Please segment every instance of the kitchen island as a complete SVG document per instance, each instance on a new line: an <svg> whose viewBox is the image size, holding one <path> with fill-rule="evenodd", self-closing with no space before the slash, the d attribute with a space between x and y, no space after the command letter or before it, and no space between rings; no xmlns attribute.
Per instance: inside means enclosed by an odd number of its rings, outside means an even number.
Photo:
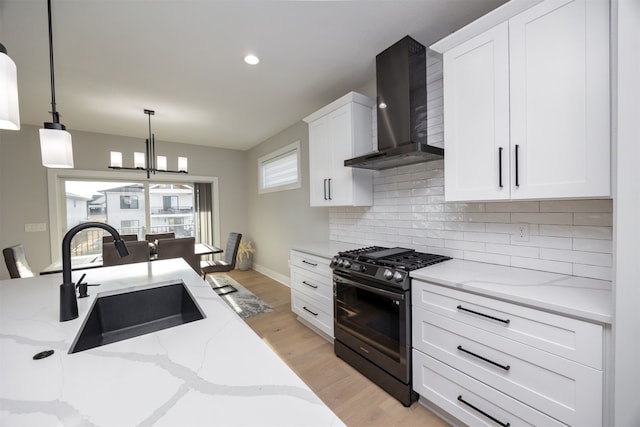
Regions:
<svg viewBox="0 0 640 427"><path fill-rule="evenodd" d="M322 402L183 260L167 260L95 269L87 272L86 281L102 285L89 288L90 297L78 300L79 318L65 322L58 322L60 274L24 279L0 281L0 425L95 426L151 425L162 426L228 425L293 426L339 426L343 424ZM177 280L182 280L206 317L201 320L72 354L68 352L98 293L124 291L150 284ZM34 361L34 354L51 349L55 351L50 357ZM73 272L74 281L79 278L81 272Z"/></svg>

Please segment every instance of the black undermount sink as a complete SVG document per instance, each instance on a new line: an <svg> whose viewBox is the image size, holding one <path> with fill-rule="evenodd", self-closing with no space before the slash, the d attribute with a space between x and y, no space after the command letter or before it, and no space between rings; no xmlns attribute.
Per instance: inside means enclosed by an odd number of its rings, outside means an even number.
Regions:
<svg viewBox="0 0 640 427"><path fill-rule="evenodd" d="M101 296L97 297L88 315L69 352L74 353L127 339L203 319L205 317L182 281L165 283L121 293Z"/></svg>

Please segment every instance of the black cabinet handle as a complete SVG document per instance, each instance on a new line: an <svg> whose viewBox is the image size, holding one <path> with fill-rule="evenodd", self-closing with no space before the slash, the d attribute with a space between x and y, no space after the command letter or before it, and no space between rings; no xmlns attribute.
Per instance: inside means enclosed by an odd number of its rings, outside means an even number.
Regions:
<svg viewBox="0 0 640 427"><path fill-rule="evenodd" d="M317 289L318 287L319 286L315 285L309 283L305 281L302 281L302 283L312 288Z"/></svg>
<svg viewBox="0 0 640 427"><path fill-rule="evenodd" d="M324 199L324 200L328 200L327 197L327 179L324 179L323 182Z"/></svg>
<svg viewBox="0 0 640 427"><path fill-rule="evenodd" d="M465 349L460 345L457 348L458 350L470 355L501 368L505 370L505 371L509 371L510 369L510 365L503 365L484 357Z"/></svg>
<svg viewBox="0 0 640 427"><path fill-rule="evenodd" d="M499 160L499 187L502 188L503 188L502 177L502 157L503 147L499 147Z"/></svg>
<svg viewBox="0 0 640 427"><path fill-rule="evenodd" d="M472 310L462 307L464 306L458 305L457 308L459 310L464 311L478 315L484 317L501 322L506 324L510 324L510 319L503 319L492 316L485 314Z"/></svg>
<svg viewBox="0 0 640 427"><path fill-rule="evenodd" d="M317 263L313 263L305 260L302 260L303 263L310 265L314 267L318 266L318 264Z"/></svg>
<svg viewBox="0 0 640 427"><path fill-rule="evenodd" d="M330 177L328 180L328 200L332 200L331 188L332 184L332 180Z"/></svg>
<svg viewBox="0 0 640 427"><path fill-rule="evenodd" d="M319 314L312 311L305 306L303 306L303 309L308 312L315 316L319 316L317 315Z"/></svg>
<svg viewBox="0 0 640 427"><path fill-rule="evenodd" d="M519 185L519 146L517 143L515 146L515 186L518 187Z"/></svg>
<svg viewBox="0 0 640 427"><path fill-rule="evenodd" d="M463 399L461 395L459 395L457 399L462 403L468 406L477 412L483 415L498 424L503 427L510 427L510 423L504 423L500 421L494 417L490 415L473 405Z"/></svg>

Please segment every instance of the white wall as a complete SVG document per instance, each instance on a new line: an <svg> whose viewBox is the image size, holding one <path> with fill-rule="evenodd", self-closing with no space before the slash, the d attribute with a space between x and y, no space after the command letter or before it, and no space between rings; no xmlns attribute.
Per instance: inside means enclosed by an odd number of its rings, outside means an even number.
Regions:
<svg viewBox="0 0 640 427"><path fill-rule="evenodd" d="M87 200L74 197L66 198L67 223L72 226L80 223L87 220Z"/></svg>
<svg viewBox="0 0 640 427"><path fill-rule="evenodd" d="M638 79L640 75L640 0L620 0L615 3L613 18L618 38L617 58L614 55L614 80L617 84L617 96L614 100L614 122L617 165L616 169L615 228L614 323L613 327L614 343L614 425L622 427L640 426L640 407L638 403L638 386L640 382L640 334L637 330L640 326L640 123L640 84Z"/></svg>
<svg viewBox="0 0 640 427"><path fill-rule="evenodd" d="M253 267L272 277L285 281L289 274L288 262L291 245L301 242L320 241L327 241L329 233L328 226L328 208L311 208L309 197L309 174L308 127L306 123L300 121L249 151L247 156L248 196L248 229L245 238L252 241L256 250ZM302 185L298 189L258 194L258 158L299 140L301 149L301 169Z"/></svg>
<svg viewBox="0 0 640 427"><path fill-rule="evenodd" d="M123 220L137 220L140 227L144 226L146 222L145 211L145 207L146 203L144 189L141 189L137 192L110 192L106 193L106 200L107 222L119 230L123 229L121 225ZM137 208L133 209L122 209L120 203L120 196L126 196L137 197L138 201Z"/></svg>
<svg viewBox="0 0 640 427"><path fill-rule="evenodd" d="M444 203L444 184L443 161L435 161L385 170L376 172L374 180L374 205L370 207L339 207L330 209L330 239L358 244L411 247L417 250L451 256L457 258L610 280L612 272L612 200L541 201L478 203ZM529 241L517 241L518 223L529 223Z"/></svg>

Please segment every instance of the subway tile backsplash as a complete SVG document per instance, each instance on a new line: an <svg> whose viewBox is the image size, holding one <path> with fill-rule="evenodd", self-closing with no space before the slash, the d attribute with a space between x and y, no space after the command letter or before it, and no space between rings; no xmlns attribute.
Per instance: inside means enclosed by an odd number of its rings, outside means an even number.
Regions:
<svg viewBox="0 0 640 427"><path fill-rule="evenodd" d="M406 246L421 251L447 255L457 258L609 280L611 276L612 256L612 200L584 200L464 203L445 203L444 198L443 161L437 161L375 172L374 185L374 205L370 207L338 207L330 209L330 239L357 244L389 246ZM518 224L528 225L528 238L521 239L518 233Z"/></svg>
<svg viewBox="0 0 640 427"><path fill-rule="evenodd" d="M612 273L612 200L559 200L470 203L444 201L444 161L436 161L374 172L374 188L373 207L330 207L330 239L356 244L409 247L420 251L446 255L456 258L610 280ZM427 124L428 142L433 145L443 146L442 60L439 54L427 50L428 119ZM518 224L528 224L528 238L520 239ZM373 146L375 150L377 134L374 113Z"/></svg>
<svg viewBox="0 0 640 427"><path fill-rule="evenodd" d="M468 203L446 203L444 199L443 160L374 172L374 204L370 207L336 207L330 209L330 239L357 244L410 247L420 251L447 255L456 258L610 280L612 271L612 200L571 200ZM528 239L519 239L518 224L528 224Z"/></svg>

